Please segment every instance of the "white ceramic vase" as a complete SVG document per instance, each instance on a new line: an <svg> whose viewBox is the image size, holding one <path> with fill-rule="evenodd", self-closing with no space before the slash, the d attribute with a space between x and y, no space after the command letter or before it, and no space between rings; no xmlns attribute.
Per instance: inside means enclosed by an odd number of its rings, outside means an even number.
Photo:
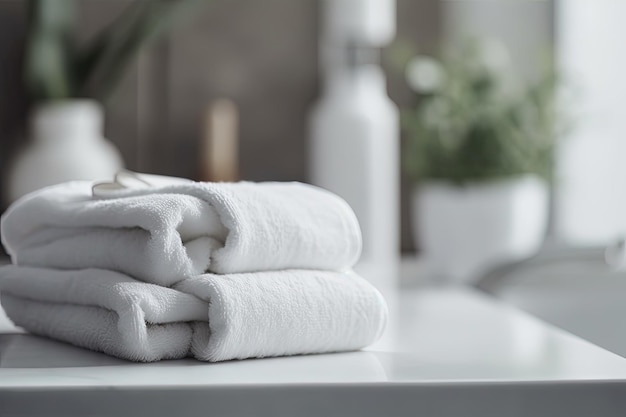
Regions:
<svg viewBox="0 0 626 417"><path fill-rule="evenodd" d="M415 189L413 200L415 236L422 256L433 271L444 280L456 283L470 283L492 267L505 262L519 260L534 254L540 248L546 232L549 210L549 194L547 182L537 177L529 175L511 179L458 186L443 182L432 182L424 183Z"/></svg>
<svg viewBox="0 0 626 417"><path fill-rule="evenodd" d="M16 154L9 171L6 196L9 203L27 193L43 187L71 180L111 180L114 174L123 167L121 155L114 145L103 137L103 110L98 102L91 100L77 99L54 101L39 106L30 117L30 141Z"/></svg>

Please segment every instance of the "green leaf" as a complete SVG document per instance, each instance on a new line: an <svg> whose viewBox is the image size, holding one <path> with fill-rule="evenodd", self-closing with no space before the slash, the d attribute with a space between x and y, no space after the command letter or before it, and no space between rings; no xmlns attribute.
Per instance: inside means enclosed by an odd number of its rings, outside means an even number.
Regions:
<svg viewBox="0 0 626 417"><path fill-rule="evenodd" d="M70 35L74 12L74 5L72 0L32 0L28 3L30 22L30 31L27 41L27 49L25 55L25 79L27 87L33 97L44 100L66 98L72 95L74 87L72 65L72 45Z"/></svg>
<svg viewBox="0 0 626 417"><path fill-rule="evenodd" d="M67 58L63 43L57 39L40 33L32 33L29 43L26 60L26 79L27 85L34 97L41 99L57 99L69 97L72 91Z"/></svg>
<svg viewBox="0 0 626 417"><path fill-rule="evenodd" d="M86 95L89 81L94 75L97 65L105 60L106 54L111 54L114 43L123 42L124 37L127 37L140 17L147 9L149 1L135 1L123 11L123 12L113 23L109 25L90 41L77 56L75 64L78 89L82 95Z"/></svg>
<svg viewBox="0 0 626 417"><path fill-rule="evenodd" d="M71 28L73 22L75 10L75 5L74 0L30 0L28 5L30 20L36 25L37 29L46 32L68 32Z"/></svg>
<svg viewBox="0 0 626 417"><path fill-rule="evenodd" d="M92 88L89 93L104 100L111 96L116 86L120 81L143 47L160 36L169 29L196 6L208 3L204 0L148 0L126 11L119 19L115 21L81 58L81 80L84 86L89 81Z"/></svg>

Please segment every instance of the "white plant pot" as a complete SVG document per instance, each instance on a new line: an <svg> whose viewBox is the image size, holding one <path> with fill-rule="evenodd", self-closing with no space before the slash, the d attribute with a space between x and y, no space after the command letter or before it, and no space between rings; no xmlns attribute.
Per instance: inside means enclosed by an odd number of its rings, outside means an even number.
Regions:
<svg viewBox="0 0 626 417"><path fill-rule="evenodd" d="M537 177L529 175L512 179L458 186L443 182L424 183L415 189L413 201L415 236L422 256L436 274L449 281L459 283L470 282L500 263L522 259L535 253L542 243L546 232L549 207L549 195L547 182Z"/></svg>
<svg viewBox="0 0 626 417"><path fill-rule="evenodd" d="M123 167L121 155L114 145L105 139L102 134L103 126L103 110L96 101L76 99L50 102L37 108L30 119L31 139L26 146L21 149L14 159L9 172L6 197L10 203L27 193L43 187L71 180L111 180L114 174Z"/></svg>

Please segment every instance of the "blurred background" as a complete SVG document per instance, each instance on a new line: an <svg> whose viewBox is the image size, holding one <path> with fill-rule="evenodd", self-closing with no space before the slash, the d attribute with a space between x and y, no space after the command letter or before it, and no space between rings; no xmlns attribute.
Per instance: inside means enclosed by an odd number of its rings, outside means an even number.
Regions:
<svg viewBox="0 0 626 417"><path fill-rule="evenodd" d="M291 1L287 0L214 0L197 9L191 19L181 22L170 32L142 51L137 61L128 71L106 109L105 136L120 149L127 169L196 178L200 171L199 147L203 136L203 116L213 100L227 98L235 102L239 111L238 133L240 178L250 180L307 180L306 127L308 114L315 100L320 94L320 79L318 61L318 42L320 27L320 2L316 0ZM485 12L501 16L495 21L485 15L484 20L509 41L519 54L517 62L524 63L553 39L553 4L546 1L514 2L494 8L494 1L447 2L434 0L398 0L397 25L398 36L412 43L422 52L434 52L445 33L443 14L448 4L459 3L453 12L474 19ZM14 146L25 138L29 103L24 83L24 52L28 31L27 2L22 0L1 0L0 5L0 133L2 168L6 167ZM115 1L85 0L76 2L75 32L79 41L85 42L119 15L132 1ZM390 97L401 107L412 103L413 95L407 87L402 71L388 71ZM409 229L402 227L402 249L411 250L414 246ZM531 71L534 65L527 62L525 70ZM449 16L462 21L463 16Z"/></svg>
<svg viewBox="0 0 626 417"><path fill-rule="evenodd" d="M249 0L186 1L194 8L170 20L170 12L150 9L185 1L113 0L0 0L0 167L4 208L14 198L37 185L35 180L15 180L21 169L33 173L33 166L20 167L20 149L51 131L64 132L55 122L54 111L34 112L49 103L87 97L104 106L102 134L119 150L123 166L130 170L206 180L311 181L344 195L353 206L376 205L375 200L387 200L387 220L365 219L364 208L355 207L368 237L407 254L431 251L436 264L458 265L441 273L465 279L500 261L523 259L538 251L546 234L573 247L597 247L619 242L626 229L626 195L619 188L626 173L620 157L626 152L626 127L620 108L626 93L626 59L620 55L621 26L616 19L626 12L624 2L524 0L401 0L393 1ZM380 147L359 155L359 132L342 124L352 116L368 141L388 141L389 155ZM102 66L82 81L80 70L103 38ZM350 113L360 103L382 101L381 93L392 100L382 110L373 104L355 119ZM373 85L379 82L353 68L382 67L383 92ZM357 139L341 149L317 142L352 135ZM344 172L323 155L345 155L356 154L343 162ZM476 216L448 213L451 206ZM68 88L55 90L66 74ZM337 90L346 92L344 102L333 95ZM160 19L168 22L167 27L153 28ZM468 247L488 248L472 254ZM124 25L142 28L124 32ZM332 179L351 177L337 185ZM379 191L398 188L399 193ZM56 167L67 165L57 158Z"/></svg>

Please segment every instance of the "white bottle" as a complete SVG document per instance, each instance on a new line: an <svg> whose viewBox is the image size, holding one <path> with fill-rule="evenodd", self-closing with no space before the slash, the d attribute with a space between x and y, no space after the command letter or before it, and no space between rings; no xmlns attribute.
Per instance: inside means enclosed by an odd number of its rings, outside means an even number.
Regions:
<svg viewBox="0 0 626 417"><path fill-rule="evenodd" d="M397 107L386 94L386 78L381 68L374 64L353 64L328 70L324 90L321 98L312 111L310 123L310 139L309 148L311 160L310 171L312 182L341 196L352 206L359 220L363 236L363 252L357 270L383 291L396 283L399 248L398 236L399 218L399 119Z"/></svg>

